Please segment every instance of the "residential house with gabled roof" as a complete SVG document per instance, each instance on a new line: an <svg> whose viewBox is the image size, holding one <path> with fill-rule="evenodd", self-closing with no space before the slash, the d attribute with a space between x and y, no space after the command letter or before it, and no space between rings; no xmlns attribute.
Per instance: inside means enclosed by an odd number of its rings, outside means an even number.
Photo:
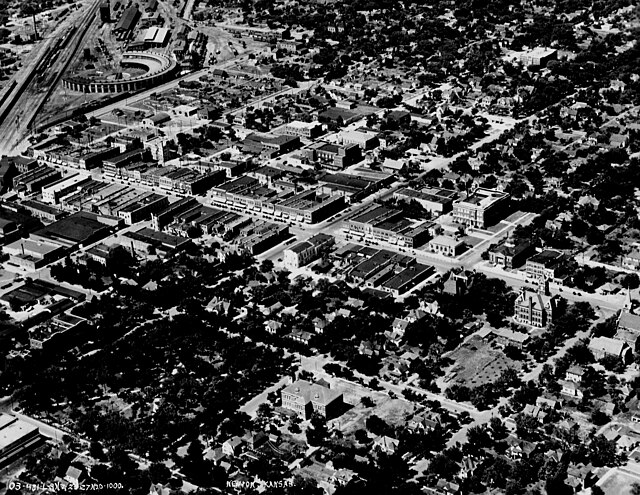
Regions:
<svg viewBox="0 0 640 495"><path fill-rule="evenodd" d="M394 332L399 334L403 336L405 332L410 323L409 321L405 319L395 318L395 319L392 325L392 328Z"/></svg>
<svg viewBox="0 0 640 495"><path fill-rule="evenodd" d="M241 452L243 443L242 438L238 436L234 436L226 441L222 444L222 451L226 456L232 457L237 455Z"/></svg>
<svg viewBox="0 0 640 495"><path fill-rule="evenodd" d="M248 449L254 450L262 445L267 442L268 438L266 434L261 431L255 432L247 430L242 438L242 440Z"/></svg>
<svg viewBox="0 0 640 495"><path fill-rule="evenodd" d="M314 335L310 332L298 329L294 329L291 333L288 334L288 337L295 341L308 346L310 342Z"/></svg>
<svg viewBox="0 0 640 495"><path fill-rule="evenodd" d="M546 408L552 410L556 410L562 407L562 400L558 399L541 396L536 399L536 405L544 409Z"/></svg>
<svg viewBox="0 0 640 495"><path fill-rule="evenodd" d="M569 397L582 398L584 394L582 390L579 385L573 382L565 381L560 381L561 387L561 394L569 396Z"/></svg>
<svg viewBox="0 0 640 495"><path fill-rule="evenodd" d="M573 382L577 384L581 383L584 373L584 369L579 366L575 365L570 367L567 371L564 378L568 381Z"/></svg>
<svg viewBox="0 0 640 495"><path fill-rule="evenodd" d="M282 323L278 322L274 320L270 320L265 323L265 328L267 332L274 335L278 333L281 329L283 327Z"/></svg>
<svg viewBox="0 0 640 495"><path fill-rule="evenodd" d="M64 478L69 484L78 489L80 485L86 477L86 471L81 467L71 465L67 470Z"/></svg>
<svg viewBox="0 0 640 495"><path fill-rule="evenodd" d="M373 441L373 449L377 448L386 453L394 453L397 449L399 445L399 441L397 439L384 435L380 436L376 436Z"/></svg>
<svg viewBox="0 0 640 495"><path fill-rule="evenodd" d="M328 324L327 319L317 317L312 320L313 328L314 326L314 331L319 334L323 334L325 329Z"/></svg>
<svg viewBox="0 0 640 495"><path fill-rule="evenodd" d="M522 412L525 414L531 416L538 420L539 422L543 423L547 415L547 413L540 407L536 405L527 404Z"/></svg>

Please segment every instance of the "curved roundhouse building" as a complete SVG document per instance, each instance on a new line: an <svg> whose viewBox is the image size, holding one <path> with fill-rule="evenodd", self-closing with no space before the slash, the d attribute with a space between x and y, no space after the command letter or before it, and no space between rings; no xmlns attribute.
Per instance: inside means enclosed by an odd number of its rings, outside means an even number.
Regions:
<svg viewBox="0 0 640 495"><path fill-rule="evenodd" d="M113 76L97 76L75 75L64 79L63 83L65 87L73 91L89 93L115 93L140 90L155 86L172 78L179 72L179 66L175 60L160 54L152 52L126 52L121 62L122 68L131 67L145 70L145 73L134 77L117 79Z"/></svg>

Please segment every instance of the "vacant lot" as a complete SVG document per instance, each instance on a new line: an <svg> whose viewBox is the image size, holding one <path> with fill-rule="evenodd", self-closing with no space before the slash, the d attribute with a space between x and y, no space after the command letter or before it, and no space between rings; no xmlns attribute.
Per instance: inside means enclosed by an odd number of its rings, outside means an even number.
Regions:
<svg viewBox="0 0 640 495"><path fill-rule="evenodd" d="M622 471L615 469L608 473L603 477L604 482L598 483L606 495L630 495L632 492L632 484L640 482L640 476L635 476Z"/></svg>
<svg viewBox="0 0 640 495"><path fill-rule="evenodd" d="M345 434L354 432L360 429L365 429L366 418L374 414L393 426L406 423L406 419L414 410L414 405L402 399L392 399L385 393L374 392L367 395L372 398L375 403L375 407L364 407L361 403L357 403L340 417L335 420L340 430Z"/></svg>
<svg viewBox="0 0 640 495"><path fill-rule="evenodd" d="M489 345L478 338L472 338L465 344L455 351L449 356L455 363L450 372L453 377L453 382L472 387L478 386L484 383L494 382L506 368L512 368L519 370L521 364L506 357L500 349L494 348Z"/></svg>

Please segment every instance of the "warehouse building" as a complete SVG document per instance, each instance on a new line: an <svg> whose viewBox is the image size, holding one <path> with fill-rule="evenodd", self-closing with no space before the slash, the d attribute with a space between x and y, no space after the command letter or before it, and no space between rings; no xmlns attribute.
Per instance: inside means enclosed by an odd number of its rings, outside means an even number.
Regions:
<svg viewBox="0 0 640 495"><path fill-rule="evenodd" d="M20 456L29 450L40 444L43 440L37 427L14 416L4 413L0 414L0 465L5 465L12 460Z"/></svg>

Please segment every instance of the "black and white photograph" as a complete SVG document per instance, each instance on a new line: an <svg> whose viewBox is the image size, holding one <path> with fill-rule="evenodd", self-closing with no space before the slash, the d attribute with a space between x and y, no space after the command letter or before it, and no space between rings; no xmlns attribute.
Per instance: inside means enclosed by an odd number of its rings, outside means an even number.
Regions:
<svg viewBox="0 0 640 495"><path fill-rule="evenodd" d="M197 495L640 495L640 2L625 0L0 0L0 494Z"/></svg>

